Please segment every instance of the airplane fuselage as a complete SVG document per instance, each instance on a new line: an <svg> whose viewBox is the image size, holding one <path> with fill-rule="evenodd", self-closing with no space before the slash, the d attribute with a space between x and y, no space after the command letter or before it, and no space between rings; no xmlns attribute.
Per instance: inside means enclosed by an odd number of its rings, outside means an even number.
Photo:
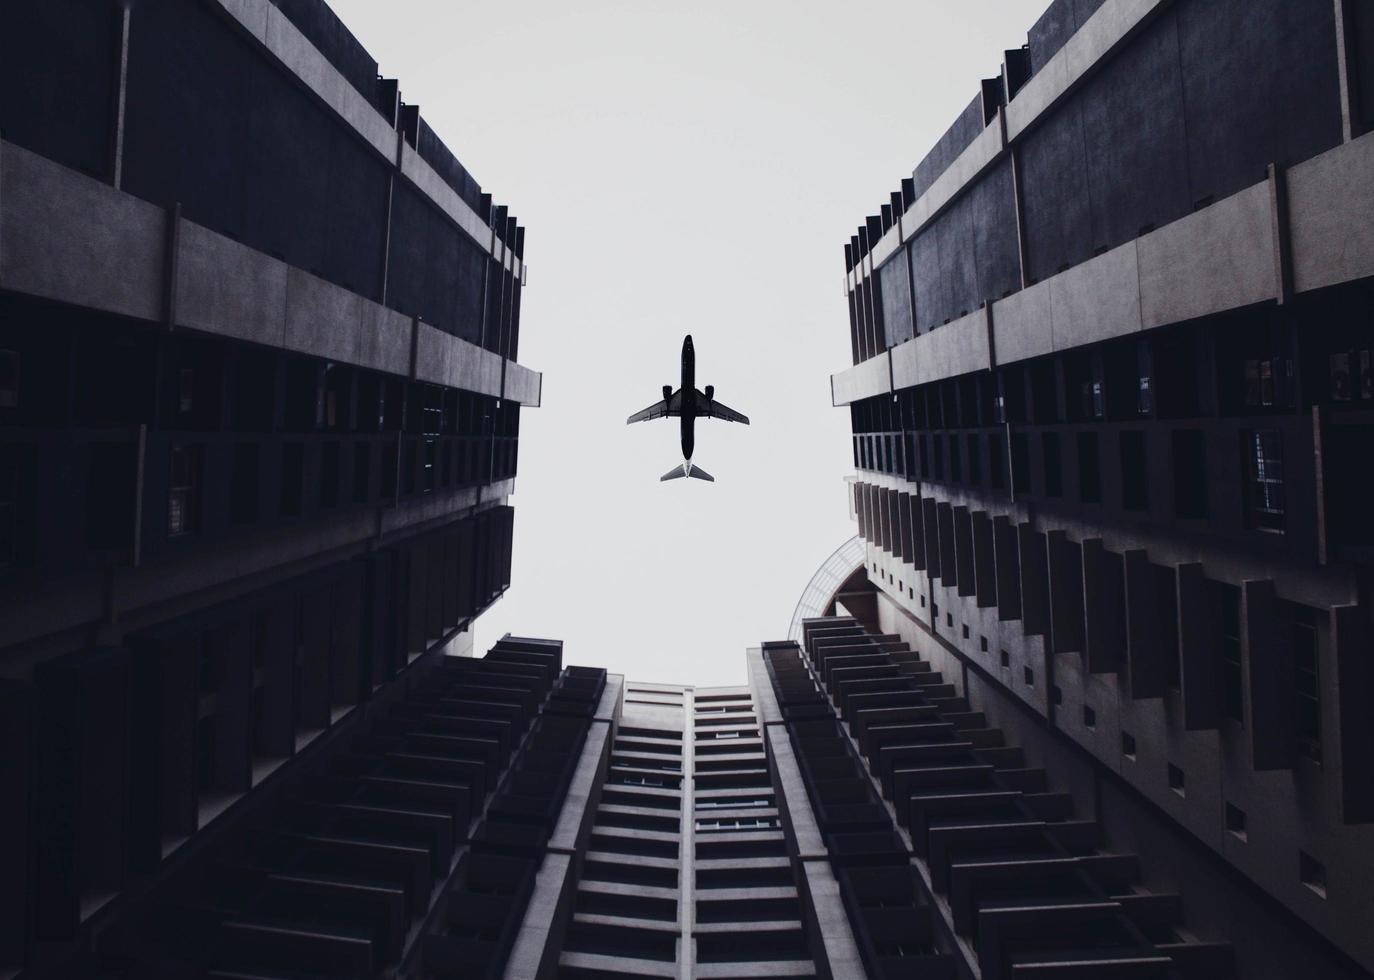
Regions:
<svg viewBox="0 0 1374 980"><path fill-rule="evenodd" d="M694 448L694 425L696 417L696 394L694 372L694 349L691 336L687 335L684 340L681 358L681 412L680 421L681 445L684 461L690 461Z"/></svg>

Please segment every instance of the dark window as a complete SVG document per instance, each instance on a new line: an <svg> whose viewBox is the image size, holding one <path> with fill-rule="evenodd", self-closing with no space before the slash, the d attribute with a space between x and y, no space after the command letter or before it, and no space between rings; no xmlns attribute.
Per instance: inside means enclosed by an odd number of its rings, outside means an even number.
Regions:
<svg viewBox="0 0 1374 980"><path fill-rule="evenodd" d="M18 481L20 453L11 447L0 446L0 569L15 564L18 550Z"/></svg>
<svg viewBox="0 0 1374 980"><path fill-rule="evenodd" d="M990 484L993 489L1000 490L1005 488L1005 461L1006 445L1002 434L989 434L987 438L989 458L989 474Z"/></svg>
<svg viewBox="0 0 1374 980"><path fill-rule="evenodd" d="M1097 433L1091 432L1080 432L1077 436L1077 456L1080 500L1085 503L1099 503L1101 499L1101 482L1099 440Z"/></svg>
<svg viewBox="0 0 1374 980"><path fill-rule="evenodd" d="M1224 583L1209 581L1207 587L1213 627L1218 645L1221 673L1221 707L1225 717L1244 723L1243 686L1241 634L1241 593L1238 587Z"/></svg>
<svg viewBox="0 0 1374 980"><path fill-rule="evenodd" d="M231 486L230 491L230 518L235 523L249 523L257 518L258 493L260 476L259 467L259 445L252 443L236 443L233 450Z"/></svg>
<svg viewBox="0 0 1374 980"><path fill-rule="evenodd" d="M1172 449L1175 511L1178 518L1205 518L1207 514L1207 492L1205 446L1204 433L1200 430L1175 430L1172 435Z"/></svg>
<svg viewBox="0 0 1374 980"><path fill-rule="evenodd" d="M131 544L135 508L136 450L132 442L96 442L91 444L86 496L87 510L86 542L89 547L100 549L125 547Z"/></svg>
<svg viewBox="0 0 1374 980"><path fill-rule="evenodd" d="M934 472L934 478L942 482L945 478L944 451L944 444L945 440L943 436L938 434L933 437Z"/></svg>
<svg viewBox="0 0 1374 980"><path fill-rule="evenodd" d="M1288 605L1290 612L1290 633L1295 674L1296 716L1295 731L1299 753L1320 762L1322 758L1321 735L1321 708L1319 682L1317 611L1308 606L1292 603Z"/></svg>
<svg viewBox="0 0 1374 980"><path fill-rule="evenodd" d="M1027 666L1023 666L1023 677L1024 683L1028 686L1034 685L1034 673L1031 667Z"/></svg>
<svg viewBox="0 0 1374 980"><path fill-rule="evenodd" d="M338 442L330 441L321 445L320 472L320 504L322 508L332 508L337 505L339 496L340 470L340 447Z"/></svg>
<svg viewBox="0 0 1374 980"><path fill-rule="evenodd" d="M1000 666L1004 668L1009 668L1010 662L1010 656L1007 650L1004 649L999 651L999 656Z"/></svg>
<svg viewBox="0 0 1374 980"><path fill-rule="evenodd" d="M1358 373L1358 364L1352 365L1351 352L1343 351L1329 355L1328 359L1330 396L1332 401L1341 402L1351 401L1356 386L1352 381L1352 366Z"/></svg>
<svg viewBox="0 0 1374 980"><path fill-rule="evenodd" d="M922 479L927 480L931 478L932 472L931 459L932 451L931 453L932 442L934 437L929 435L921 437L921 449L920 470Z"/></svg>
<svg viewBox="0 0 1374 980"><path fill-rule="evenodd" d="M948 439L950 456L950 481L957 483L962 482L962 456L959 435L951 434Z"/></svg>
<svg viewBox="0 0 1374 980"><path fill-rule="evenodd" d="M194 408L195 375L193 368L182 368L179 373L178 384L178 413L183 414L189 414Z"/></svg>
<svg viewBox="0 0 1374 980"><path fill-rule="evenodd" d="M1139 431L1122 431L1120 437L1122 492L1123 507L1130 510L1146 510L1148 506L1148 476L1144 433Z"/></svg>
<svg viewBox="0 0 1374 980"><path fill-rule="evenodd" d="M1140 341L1137 346L1137 391L1136 414L1142 416L1150 416L1154 411L1155 403L1153 387L1153 360L1151 347L1148 341Z"/></svg>
<svg viewBox="0 0 1374 980"><path fill-rule="evenodd" d="M977 435L971 434L967 436L968 482L974 485L980 484L982 479L979 439Z"/></svg>
<svg viewBox="0 0 1374 980"><path fill-rule="evenodd" d="M366 442L359 442L355 444L353 466L353 500L358 503L363 503L367 501L369 495L370 477L370 455L371 445Z"/></svg>
<svg viewBox="0 0 1374 980"><path fill-rule="evenodd" d="M1031 480L1028 436L1024 433L1014 433L1011 437L1012 483L1013 493L1018 496L1031 494L1033 490Z"/></svg>
<svg viewBox="0 0 1374 980"><path fill-rule="evenodd" d="M1248 839L1246 813L1232 804L1226 802L1224 810L1225 829L1230 833L1243 840Z"/></svg>
<svg viewBox="0 0 1374 980"><path fill-rule="evenodd" d="M168 506L168 536L177 536L192 533L198 529L200 514L201 469L203 455L201 446L173 447L170 453Z"/></svg>
<svg viewBox="0 0 1374 980"><path fill-rule="evenodd" d="M1186 789L1184 770L1172 764L1167 764L1167 778L1169 787L1181 796L1185 795Z"/></svg>
<svg viewBox="0 0 1374 980"><path fill-rule="evenodd" d="M1136 741L1133 735L1124 731L1121 733L1122 749L1123 754L1129 758L1134 759L1137 752L1137 748Z"/></svg>
<svg viewBox="0 0 1374 980"><path fill-rule="evenodd" d="M280 508L283 516L296 516L300 514L302 507L304 472L304 445L299 442L289 442L282 445L282 457L280 499Z"/></svg>
<svg viewBox="0 0 1374 980"><path fill-rule="evenodd" d="M1280 431L1271 429L1242 432L1242 457L1245 463L1246 497L1246 511L1248 527L1282 533L1284 526L1285 503L1282 440Z"/></svg>
<svg viewBox="0 0 1374 980"><path fill-rule="evenodd" d="M13 409L18 407L19 395L20 357L17 351L7 350L0 350L0 409Z"/></svg>
<svg viewBox="0 0 1374 980"><path fill-rule="evenodd" d="M1063 490L1063 484L1061 447L1059 433L1042 433L1042 443L1045 473L1045 492L1047 496L1056 497L1062 496Z"/></svg>
<svg viewBox="0 0 1374 980"><path fill-rule="evenodd" d="M1085 727L1090 729L1095 727L1096 723L1096 715L1094 709L1084 704L1083 709L1083 723Z"/></svg>
<svg viewBox="0 0 1374 980"><path fill-rule="evenodd" d="M983 652L987 652L989 648L988 640L986 636L980 636L980 650Z"/></svg>

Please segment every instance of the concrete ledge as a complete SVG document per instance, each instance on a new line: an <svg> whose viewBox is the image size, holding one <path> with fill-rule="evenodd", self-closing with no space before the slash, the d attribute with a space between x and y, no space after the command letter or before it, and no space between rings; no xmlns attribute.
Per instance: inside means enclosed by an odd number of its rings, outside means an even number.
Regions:
<svg viewBox="0 0 1374 980"><path fill-rule="evenodd" d="M1290 168L1286 173L1294 290L1301 292L1374 275L1374 133L1370 133Z"/></svg>
<svg viewBox="0 0 1374 980"><path fill-rule="evenodd" d="M416 379L457 387L496 397L501 395L501 358L493 352L439 330L429 324L419 323L417 327L416 346Z"/></svg>
<svg viewBox="0 0 1374 980"><path fill-rule="evenodd" d="M0 288L148 320L162 318L166 220L165 211L6 141L0 144Z"/></svg>
<svg viewBox="0 0 1374 980"><path fill-rule="evenodd" d="M164 320L168 211L9 143L0 143L0 288L92 309L157 322ZM176 324L188 328L402 376L410 375L412 319L407 316L184 218L179 224L176 263ZM421 323L416 338L416 378L496 397L502 397L502 357L475 344ZM542 374L509 360L505 364L506 396L532 408L541 404Z"/></svg>
<svg viewBox="0 0 1374 980"><path fill-rule="evenodd" d="M891 349L892 367L892 389L897 390L939 379L992 368L987 315L987 307L983 308L912 339Z"/></svg>
<svg viewBox="0 0 1374 980"><path fill-rule="evenodd" d="M885 351L852 367L831 376L832 404L837 407L877 395L891 393L890 351Z"/></svg>
<svg viewBox="0 0 1374 980"><path fill-rule="evenodd" d="M1052 330L1050 283L1046 281L1033 285L993 304L993 340L998 364L1009 363L1049 353L1054 349Z"/></svg>
<svg viewBox="0 0 1374 980"><path fill-rule="evenodd" d="M1272 299L1276 296L1274 242L1268 183L1260 183L1137 239L1142 323L1149 328Z"/></svg>
<svg viewBox="0 0 1374 980"><path fill-rule="evenodd" d="M504 397L518 402L525 407L540 407L542 400L542 373L523 366L513 361L507 361Z"/></svg>

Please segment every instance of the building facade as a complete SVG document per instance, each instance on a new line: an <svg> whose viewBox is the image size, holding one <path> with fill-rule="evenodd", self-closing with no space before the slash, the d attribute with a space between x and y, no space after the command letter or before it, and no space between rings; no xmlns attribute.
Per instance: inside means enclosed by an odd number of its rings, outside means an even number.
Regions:
<svg viewBox="0 0 1374 980"><path fill-rule="evenodd" d="M1374 412L1374 7L1362 1L1056 0L946 134L844 249L854 366L831 377L834 403L850 409L854 436L853 511L867 545L865 618L878 633L900 636L1094 815L1104 836L1139 854L1143 879L1178 896L1196 934L1231 941L1238 977L1359 976L1374 968L1374 731L1366 704L1374 691L1373 520L1364 489Z"/></svg>
<svg viewBox="0 0 1374 980"><path fill-rule="evenodd" d="M482 708L433 725L413 702L423 680L465 691L489 682L439 658L471 647L467 626L508 587L520 409L539 405L541 375L518 363L525 230L473 178L321 0L24 0L0 18L0 738L0 975L78 975L186 960L218 969L213 948L312 950L307 939L232 917L257 904L284 908L313 894L350 923L371 906L379 932L320 955L324 974L360 957L380 967L418 950L413 932L450 878L454 826L463 825L531 725L536 703L522 696L518 711ZM309 870L334 859L392 883L364 897ZM431 863L368 851L364 839L392 832L428 839ZM186 928L175 950L144 929L161 911ZM512 669L542 697L560 677L556 666ZM449 793L413 773L476 773ZM399 892L381 868L391 859L416 865Z"/></svg>

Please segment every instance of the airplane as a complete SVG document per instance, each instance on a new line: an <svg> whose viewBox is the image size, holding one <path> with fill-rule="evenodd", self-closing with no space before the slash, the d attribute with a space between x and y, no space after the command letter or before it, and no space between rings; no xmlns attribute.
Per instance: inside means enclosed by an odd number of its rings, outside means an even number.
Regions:
<svg viewBox="0 0 1374 980"><path fill-rule="evenodd" d="M663 400L630 416L627 420L627 424L659 418L676 416L681 418L681 444L684 462L662 476L660 482L687 477L714 483L714 477L691 462L694 445L694 425L697 418L707 417L748 424L750 419L714 399L714 386L707 385L704 392L694 388L694 349L691 335L687 335L683 342L681 358L681 386L676 392L668 385L662 386Z"/></svg>

